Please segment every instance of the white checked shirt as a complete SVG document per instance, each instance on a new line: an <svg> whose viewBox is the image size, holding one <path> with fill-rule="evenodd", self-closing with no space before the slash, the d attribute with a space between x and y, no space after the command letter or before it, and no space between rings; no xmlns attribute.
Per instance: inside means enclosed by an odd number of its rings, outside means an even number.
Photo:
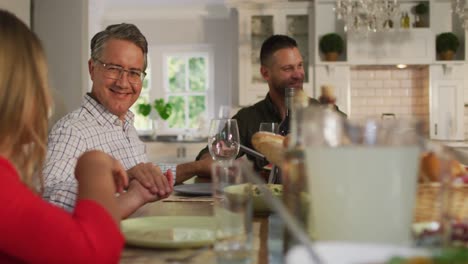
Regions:
<svg viewBox="0 0 468 264"><path fill-rule="evenodd" d="M128 111L124 122L108 111L100 104L87 94L81 107L65 116L56 123L49 135L48 142L47 158L43 172L45 183L43 197L52 203L71 211L74 207L76 202L77 188L77 182L74 176L74 171L78 157L86 151L91 150L101 150L111 155L122 163L127 170L142 162L147 162L145 144L141 142L133 125L134 114Z"/></svg>

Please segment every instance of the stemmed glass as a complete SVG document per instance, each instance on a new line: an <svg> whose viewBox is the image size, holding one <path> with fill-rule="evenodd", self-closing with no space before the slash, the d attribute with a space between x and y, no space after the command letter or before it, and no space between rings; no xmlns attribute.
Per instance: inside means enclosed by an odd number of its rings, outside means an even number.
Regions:
<svg viewBox="0 0 468 264"><path fill-rule="evenodd" d="M260 124L259 131L268 132L270 132L276 134L278 134L279 130L279 125L278 123L270 122L263 122Z"/></svg>
<svg viewBox="0 0 468 264"><path fill-rule="evenodd" d="M239 151L240 145L240 141L237 122L235 119L227 119L224 118L220 119L213 119L211 120L208 138L208 145L209 151L213 159L217 161L231 161L235 159Z"/></svg>
<svg viewBox="0 0 468 264"><path fill-rule="evenodd" d="M264 132L268 132L276 134L278 134L279 130L279 125L278 123L270 122L263 122L260 124L259 131ZM268 177L268 183L276 183L280 180L278 179L279 175L279 169L277 166L273 165L271 168L271 170Z"/></svg>

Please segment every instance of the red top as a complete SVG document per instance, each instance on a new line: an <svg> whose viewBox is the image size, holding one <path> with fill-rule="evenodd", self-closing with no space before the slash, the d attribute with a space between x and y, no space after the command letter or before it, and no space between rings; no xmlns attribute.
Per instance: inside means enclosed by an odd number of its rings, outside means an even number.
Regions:
<svg viewBox="0 0 468 264"><path fill-rule="evenodd" d="M124 243L124 239L110 215L97 203L91 200L79 200L72 215L45 201L26 187L20 180L17 172L10 162L1 156L0 158L0 263L101 263L118 263Z"/></svg>

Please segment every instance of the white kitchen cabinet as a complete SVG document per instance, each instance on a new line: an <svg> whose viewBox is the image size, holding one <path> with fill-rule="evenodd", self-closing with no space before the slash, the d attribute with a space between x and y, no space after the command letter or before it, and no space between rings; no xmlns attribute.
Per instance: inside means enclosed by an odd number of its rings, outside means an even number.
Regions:
<svg viewBox="0 0 468 264"><path fill-rule="evenodd" d="M430 65L430 135L431 139L444 140L464 140L464 87L466 82L464 76L466 69L465 64L455 64L446 64Z"/></svg>
<svg viewBox="0 0 468 264"><path fill-rule="evenodd" d="M311 32L313 20L311 16L312 3L308 2L271 2L265 3L265 1L228 1L228 4L237 9L238 13L239 33L239 105L244 106L252 104L264 98L268 90L268 86L260 74L260 49L262 44L265 39L274 34L285 34L291 36L297 41L304 60L305 74L304 90L310 95L312 95L312 64L313 60L311 54L311 46L313 38Z"/></svg>

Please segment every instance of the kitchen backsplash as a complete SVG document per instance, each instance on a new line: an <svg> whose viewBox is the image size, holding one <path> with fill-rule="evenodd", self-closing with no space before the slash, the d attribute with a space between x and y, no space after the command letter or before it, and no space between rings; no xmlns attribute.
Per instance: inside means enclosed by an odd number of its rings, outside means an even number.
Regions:
<svg viewBox="0 0 468 264"><path fill-rule="evenodd" d="M398 69L393 66L360 66L351 68L351 100L350 104L351 112L348 114L350 118L381 118L383 113L393 113L397 119L404 119L416 117L425 120L428 125L429 121L429 71L427 66L415 66L404 69Z"/></svg>

